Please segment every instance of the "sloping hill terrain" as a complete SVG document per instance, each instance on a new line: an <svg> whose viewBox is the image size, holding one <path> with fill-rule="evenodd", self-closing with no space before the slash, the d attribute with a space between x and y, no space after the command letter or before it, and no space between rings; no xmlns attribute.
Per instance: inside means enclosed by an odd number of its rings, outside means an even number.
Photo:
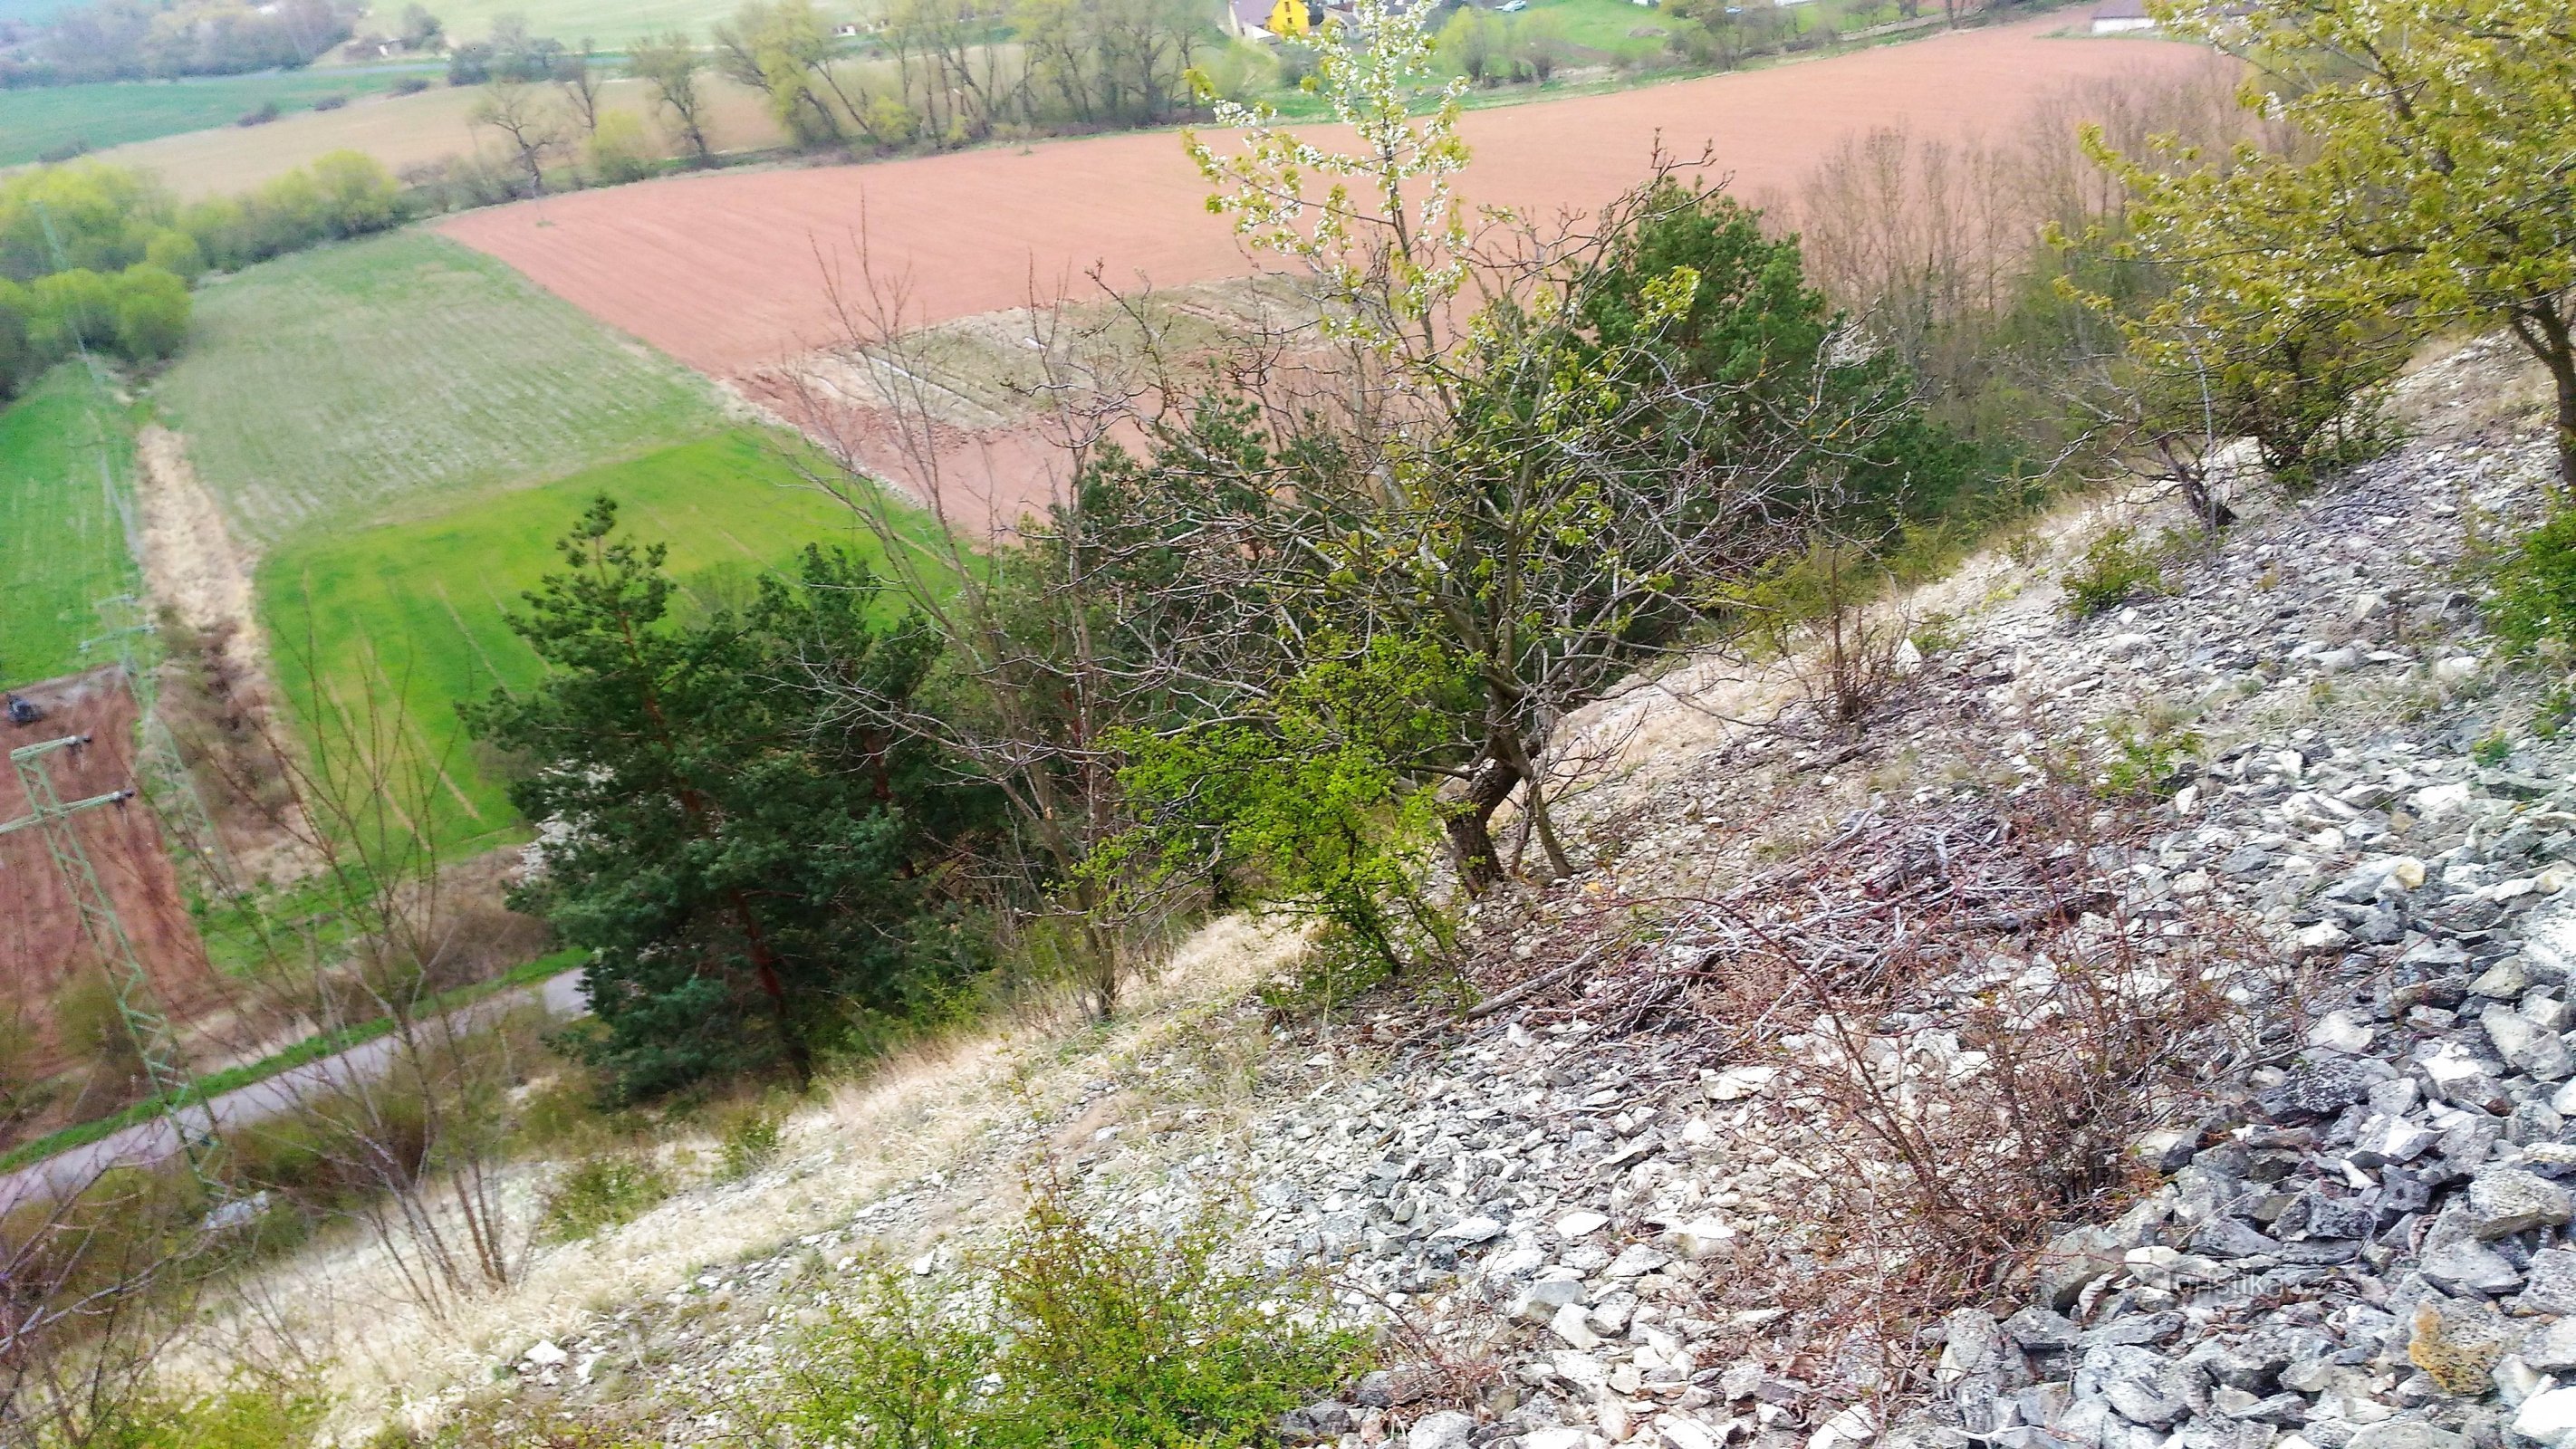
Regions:
<svg viewBox="0 0 2576 1449"><path fill-rule="evenodd" d="M1100 1221L1165 1225L1217 1211L1244 1260L1321 1269L1344 1312L1396 1327L1381 1370L1284 1424L1293 1439L1416 1445L2003 1443L2454 1446L2550 1435L2564 1392L2569 1149L2561 1143L2568 971L2576 961L2576 754L2521 732L2539 702L2441 580L2479 520L2529 516L2551 463L2547 443L2498 418L2500 352L2472 347L2409 382L2419 442L2166 567L2161 587L2102 617L2069 619L2057 583L2102 517L2072 518L1935 586L1917 604L1955 612L1946 638L1856 744L1807 730L1791 664L1754 672L1713 662L1629 689L1575 721L1601 770L1569 803L1582 873L1480 911L1468 945L1470 1009L1415 988L1281 1017L1249 994L1295 947L1228 921L1206 931L1118 1026L1071 1028L1041 1020L929 1054L793 1123L774 1165L687 1192L619 1230L541 1253L523 1285L446 1327L374 1311L365 1251L335 1252L269 1284L325 1325L388 1405L476 1402L506 1425L560 1412L699 1440L770 1400L810 1333L883 1262L938 1286L999 1237L1026 1183L1056 1179ZM2098 1126L2132 1149L2126 1177L2070 1186L2042 1151ZM1828 997L1792 967L1839 953L1874 966ZM2086 1111L2011 1095L2046 1085Z"/></svg>

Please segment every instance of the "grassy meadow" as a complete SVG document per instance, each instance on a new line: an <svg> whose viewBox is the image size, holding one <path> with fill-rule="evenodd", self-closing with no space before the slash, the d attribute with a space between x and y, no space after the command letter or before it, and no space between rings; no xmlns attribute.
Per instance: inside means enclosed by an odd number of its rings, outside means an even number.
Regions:
<svg viewBox="0 0 2576 1449"><path fill-rule="evenodd" d="M156 389L157 400L243 542L266 549L305 529L347 527L446 510L474 494L552 478L720 431L728 421L711 386L681 366L611 331L496 261L425 231L411 230L280 258L200 290L190 344Z"/></svg>
<svg viewBox="0 0 2576 1449"><path fill-rule="evenodd" d="M273 102L283 115L310 110L315 99L330 96L355 97L384 91L405 77L383 71L307 71L288 73L0 89L0 166L23 164L77 143L96 150L213 128L224 128L247 141L259 128L236 127L237 118Z"/></svg>
<svg viewBox="0 0 2576 1449"><path fill-rule="evenodd" d="M282 685L326 759L370 758L402 780L391 806L452 851L487 848L523 836L496 769L464 736L455 704L530 685L541 670L535 655L507 628L504 615L561 562L554 545L596 494L617 498L625 531L638 541L668 543L670 570L700 605L747 600L758 574L791 563L808 542L839 543L874 558L874 546L840 505L800 484L773 436L737 429L409 522L307 535L270 555L258 569L258 592Z"/></svg>
<svg viewBox="0 0 2576 1449"><path fill-rule="evenodd" d="M96 601L135 589L136 574L112 488L122 495L130 488L133 457L132 422L125 409L76 362L55 369L0 412L0 582L0 685L15 685L68 673L94 662L80 653L81 642L101 632Z"/></svg>
<svg viewBox="0 0 2576 1449"><path fill-rule="evenodd" d="M531 33L553 36L576 48L585 37L606 49L678 29L690 32L702 42L712 24L733 20L739 0L444 0L431 8L444 20L448 34L459 41L486 38L497 15L516 13L525 16ZM833 22L856 17L855 7L846 0L821 0L816 9Z"/></svg>

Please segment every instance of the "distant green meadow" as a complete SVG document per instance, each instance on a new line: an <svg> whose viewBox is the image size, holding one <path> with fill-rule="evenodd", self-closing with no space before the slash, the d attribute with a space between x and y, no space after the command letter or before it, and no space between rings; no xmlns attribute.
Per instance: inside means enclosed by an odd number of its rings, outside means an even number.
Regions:
<svg viewBox="0 0 2576 1449"><path fill-rule="evenodd" d="M385 91L406 78L405 74L373 69L304 71L235 76L0 89L0 166L19 165L78 146L91 151L235 124L240 117L273 103L281 115L310 109L315 100L331 96L353 97ZM0 0L0 14L7 14L9 0Z"/></svg>
<svg viewBox="0 0 2576 1449"><path fill-rule="evenodd" d="M536 656L505 622L544 575L565 567L555 544L599 493L618 500L623 531L640 543L667 543L670 571L699 606L736 604L751 597L759 574L789 566L807 544L841 545L874 560L875 542L842 505L802 484L776 436L740 429L469 504L421 521L311 535L268 556L257 573L258 592L278 674L322 761L353 779L382 769L398 781L384 803L400 817L379 822L434 839L444 851L469 852L525 838L496 764L466 739L455 706L533 685L543 672Z"/></svg>
<svg viewBox="0 0 2576 1449"><path fill-rule="evenodd" d="M156 388L156 398L241 541L266 549L310 528L339 528L446 511L477 493L518 487L715 433L731 424L708 381L604 326L495 260L426 231L413 229L282 257L199 289L189 344Z"/></svg>
<svg viewBox="0 0 2576 1449"><path fill-rule="evenodd" d="M873 541L842 506L803 483L789 457L797 439L733 421L708 381L539 289L502 263L416 229L280 258L201 289L188 349L156 385L156 399L238 538L257 552L256 595L278 682L333 793L378 825L416 832L459 854L524 838L498 762L464 736L457 705L535 683L541 665L505 619L561 560L554 545L599 493L615 497L632 538L669 544L671 573L703 602L748 599L761 572L789 566L808 543L845 544L873 558Z"/></svg>
<svg viewBox="0 0 2576 1449"><path fill-rule="evenodd" d="M136 575L116 501L108 493L130 498L133 428L126 410L77 362L55 368L0 413L0 685L25 684L107 662L106 656L85 656L79 646L102 631L97 601L135 590Z"/></svg>
<svg viewBox="0 0 2576 1449"><path fill-rule="evenodd" d="M577 48L585 38L610 49L676 29L687 32L703 45L713 24L733 20L740 0L443 0L430 8L444 20L450 38L467 41L488 37L493 19L504 14L523 15L532 34L555 37ZM857 8L848 0L823 0L815 7L831 22L857 18Z"/></svg>

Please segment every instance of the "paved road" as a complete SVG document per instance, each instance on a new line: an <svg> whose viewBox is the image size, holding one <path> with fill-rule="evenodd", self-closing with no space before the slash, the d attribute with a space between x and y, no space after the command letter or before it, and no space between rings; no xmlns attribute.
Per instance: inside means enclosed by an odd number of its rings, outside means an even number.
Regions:
<svg viewBox="0 0 2576 1449"><path fill-rule="evenodd" d="M348 1087L383 1075L396 1058L401 1042L387 1035L223 1094L185 1114L201 1127L210 1113L219 1135L246 1128L288 1112L309 1095ZM79 1191L109 1167L157 1162L177 1154L182 1144L171 1118L163 1115L27 1165L0 1178L0 1214L33 1195ZM424 1040L435 1042L443 1029L471 1030L531 1000L540 1002L551 1017L578 1016L585 1008L577 969L461 1007L439 1023L423 1023Z"/></svg>

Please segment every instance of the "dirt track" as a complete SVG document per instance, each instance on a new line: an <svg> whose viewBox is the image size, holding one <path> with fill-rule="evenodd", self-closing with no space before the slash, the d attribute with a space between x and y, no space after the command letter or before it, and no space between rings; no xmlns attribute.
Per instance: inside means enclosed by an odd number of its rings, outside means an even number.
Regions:
<svg viewBox="0 0 2576 1449"><path fill-rule="evenodd" d="M73 825L173 1019L187 1021L216 1004L218 993L153 814L139 801L82 812ZM0 1010L15 1010L33 1030L40 1047L39 1074L59 1069L64 1059L52 1027L52 1000L66 977L93 958L40 832L28 828L0 838ZM89 734L94 742L83 750L46 757L54 786L66 803L134 785L131 745L135 727L135 701L112 668L18 690L47 713L43 721L25 728L0 724L0 752L69 735ZM25 817L30 809L15 771L0 761L0 822Z"/></svg>
<svg viewBox="0 0 2576 1449"><path fill-rule="evenodd" d="M1111 281L1170 287L1247 270L1224 223L1203 210L1205 188L1171 133L1143 133L854 166L714 175L587 192L469 213L443 224L446 234L493 254L601 318L716 376L739 377L838 340L830 301L833 281L857 289L856 239L863 229L880 271L909 275L914 326L995 311L1081 284L1084 270L1104 261ZM1694 156L1707 141L1743 196L1788 188L1846 134L1902 120L1927 137L2007 133L2037 100L2071 82L2101 77L2173 75L2206 63L2204 50L2160 41L2052 37L2078 19L2061 14L1773 69L1471 113L1464 127L1478 158L1463 189L1472 203L1509 205L1540 216L1597 205L1642 175L1658 135L1668 151Z"/></svg>

